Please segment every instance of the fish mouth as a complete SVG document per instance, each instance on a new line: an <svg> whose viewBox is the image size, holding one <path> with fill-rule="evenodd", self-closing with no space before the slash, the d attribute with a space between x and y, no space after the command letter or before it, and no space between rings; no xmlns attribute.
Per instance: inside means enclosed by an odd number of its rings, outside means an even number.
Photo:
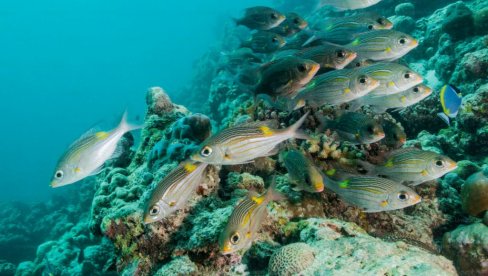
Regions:
<svg viewBox="0 0 488 276"><path fill-rule="evenodd" d="M224 254L228 254L232 253L232 249L230 245L228 244L224 245L221 249L221 252Z"/></svg>
<svg viewBox="0 0 488 276"><path fill-rule="evenodd" d="M372 78L371 79L370 89L373 90L379 87L380 85L380 81L376 79Z"/></svg>
<svg viewBox="0 0 488 276"><path fill-rule="evenodd" d="M304 29L308 26L308 22L304 21L298 26L298 27L303 30Z"/></svg>
<svg viewBox="0 0 488 276"><path fill-rule="evenodd" d="M320 65L317 63L313 63L315 64L312 64L311 68L308 74L309 78L310 77L316 76L315 75L318 71L320 69Z"/></svg>
<svg viewBox="0 0 488 276"><path fill-rule="evenodd" d="M316 192L322 192L324 189L324 184L323 182L319 182L319 183L314 184L314 188Z"/></svg>
<svg viewBox="0 0 488 276"><path fill-rule="evenodd" d="M49 186L53 188L57 187L57 183L55 181L51 181L49 185Z"/></svg>
<svg viewBox="0 0 488 276"><path fill-rule="evenodd" d="M394 26L395 25L391 22L387 22L384 26L385 27L383 28L388 30L393 28Z"/></svg>
<svg viewBox="0 0 488 276"><path fill-rule="evenodd" d="M422 94L426 95L430 95L432 92L432 88L426 86L424 89L424 93Z"/></svg>
<svg viewBox="0 0 488 276"><path fill-rule="evenodd" d="M385 136L385 132L383 131L379 131L375 133L376 137L383 139Z"/></svg>
<svg viewBox="0 0 488 276"><path fill-rule="evenodd" d="M448 167L450 171L457 169L457 167L458 167L456 162L452 161L450 163L449 161Z"/></svg>
<svg viewBox="0 0 488 276"><path fill-rule="evenodd" d="M421 201L421 196L417 194L418 195L415 195L414 199L413 197L413 202L416 203L422 202Z"/></svg>
<svg viewBox="0 0 488 276"><path fill-rule="evenodd" d="M343 69L353 61L357 57L357 53L355 52L351 52L348 57L343 61L345 62L339 63L336 67L336 69Z"/></svg>
<svg viewBox="0 0 488 276"><path fill-rule="evenodd" d="M407 139L405 138L401 138L400 137L399 142L403 144L406 143Z"/></svg>
<svg viewBox="0 0 488 276"><path fill-rule="evenodd" d="M416 39L412 39L411 43L410 44L411 47L414 48L418 46L419 45L419 41Z"/></svg>

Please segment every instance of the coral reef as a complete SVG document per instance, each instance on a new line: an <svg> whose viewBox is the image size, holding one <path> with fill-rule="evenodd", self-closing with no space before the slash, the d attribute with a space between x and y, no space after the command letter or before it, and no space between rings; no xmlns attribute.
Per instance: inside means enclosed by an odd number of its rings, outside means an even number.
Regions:
<svg viewBox="0 0 488 276"><path fill-rule="evenodd" d="M248 274L293 275L335 274L342 275L450 275L476 273L487 273L488 213L463 212L463 190L469 187L469 176L480 172L488 160L488 50L486 1L480 0L457 2L412 0L408 2L385 0L372 9L387 15L395 24L395 29L410 33L421 40L419 47L400 61L422 74L428 84L437 90L447 83L457 86L463 94L463 105L457 117L447 127L436 115L440 110L438 92L418 104L395 113L374 115L367 107L362 110L376 119L397 125L407 133L407 145L442 153L458 162L458 169L441 178L415 187L416 192L422 196L422 203L401 210L377 213L364 213L358 208L347 204L329 189L317 194L293 191L283 161L276 156L259 158L252 163L235 166L208 166L204 179L186 207L158 223L143 224L142 212L149 193L179 162L187 159L200 143L214 131L248 121L273 119L283 128L292 124L307 112L311 112L304 125L312 138L306 141L289 141L281 148L299 148L314 160L314 164L323 171L330 169L332 161L346 163L354 159L375 160L398 145L394 142L355 146L336 141L330 132L315 133L322 116L336 118L345 106L313 108L308 107L292 112L279 111L261 102L254 104L250 86L240 83L236 75L242 67L253 67L252 61L230 66L238 38L247 36L247 31L229 25L218 48L212 49L196 63L193 82L172 100L161 87L151 87L146 94L147 111L139 145L133 149L134 138L127 134L122 141L125 153L119 158L109 162L100 174L84 182L70 199L54 198L51 202L31 206L20 204L2 207L0 224L4 230L0 235L0 246L24 248L14 252L0 252L0 274L28 275L46 273L56 275L63 271L70 275L98 275L116 273L127 275L244 275ZM243 254L221 255L216 241L236 203L251 190L262 193L274 174L277 188L287 199L269 204L267 217L253 246ZM318 20L324 11L312 12L312 8L301 1L276 1L276 6L286 11L295 11L309 14L308 20ZM265 61L271 57L261 55L250 58Z"/></svg>

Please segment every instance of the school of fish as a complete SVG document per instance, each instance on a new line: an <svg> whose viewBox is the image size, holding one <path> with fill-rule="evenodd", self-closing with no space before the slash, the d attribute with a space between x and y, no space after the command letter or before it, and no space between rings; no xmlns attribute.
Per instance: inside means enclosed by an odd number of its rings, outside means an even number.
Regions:
<svg viewBox="0 0 488 276"><path fill-rule="evenodd" d="M280 154L280 161L285 165L292 190L311 193L334 192L345 202L367 212L380 212L405 208L421 202L421 197L414 191L414 186L440 177L457 168L456 162L440 154L415 148L400 148L406 141L406 134L400 126L361 112L363 107L369 107L373 113L381 114L389 110L398 111L415 104L431 95L433 89L423 84L423 76L398 61L405 55L417 47L418 41L412 36L395 30L392 22L382 15L359 10L379 3L381 0L318 0L317 8L328 7L334 11L356 11L354 15L330 17L312 25L298 13L283 13L269 7L259 6L246 9L242 18L235 19L236 24L251 31L249 39L242 41L239 48L230 53L222 53L228 66L232 67L238 79L247 85L254 94L256 103L262 99L275 108L289 113L289 119L296 121L287 127L279 127L277 121L259 121L239 124L219 131L203 141L189 159L181 163L150 189L144 199L143 221L147 224L163 220L186 206L202 181L209 166L241 165L253 162L257 158ZM72 144L58 162L51 183L52 188L74 183L102 171L105 162L122 154L117 145L124 134L143 127L129 124L125 112L119 126L110 131L89 131ZM277 190L275 178L263 194L252 191L235 206L226 226L218 241L221 252L228 255L251 247L267 214L267 205L273 201L286 200L286 196ZM382 141L393 149L374 164L361 160L346 163L316 164L313 158L298 148L283 149L283 144L290 139L303 140L312 139L302 127L311 116L321 123L319 127L306 131L323 133L327 131L337 141L355 146L366 145ZM438 115L447 123L457 115L462 99L454 87L445 85L440 94L443 111ZM335 118L328 118L315 111L324 106L336 106ZM300 112L305 107L313 112Z"/></svg>

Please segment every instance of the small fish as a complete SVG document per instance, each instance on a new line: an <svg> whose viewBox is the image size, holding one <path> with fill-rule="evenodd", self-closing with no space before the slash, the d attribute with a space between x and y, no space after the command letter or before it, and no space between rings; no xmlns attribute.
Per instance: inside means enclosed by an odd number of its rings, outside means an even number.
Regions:
<svg viewBox="0 0 488 276"><path fill-rule="evenodd" d="M443 121L450 125L450 118L454 119L457 115L459 111L460 107L462 103L462 98L457 88L451 85L446 85L442 87L440 94L440 98L441 104L443 111L437 114Z"/></svg>
<svg viewBox="0 0 488 276"><path fill-rule="evenodd" d="M352 102L350 106L350 110L355 111L361 106L365 105L369 105L374 113L383 113L390 109L400 110L415 104L429 96L432 92L432 89L425 85L421 84L413 87L405 91L399 93L388 95L376 95L371 93Z"/></svg>
<svg viewBox="0 0 488 276"><path fill-rule="evenodd" d="M254 240L261 226L263 220L267 215L267 206L269 202L283 199L283 196L275 190L275 182L273 179L273 182L264 195L258 195L255 191L250 191L245 199L242 200L234 209L223 232L221 232L219 239L219 248L223 254L230 254L240 250L249 248Z"/></svg>
<svg viewBox="0 0 488 276"><path fill-rule="evenodd" d="M330 129L336 132L341 140L354 144L371 144L379 141L385 137L385 133L381 125L373 118L365 114L353 112L346 112L334 120L329 120L324 118L320 118L322 124L321 125L320 130Z"/></svg>
<svg viewBox="0 0 488 276"><path fill-rule="evenodd" d="M320 172L314 164L313 161L308 158L302 153L296 150L291 150L283 154L284 158L284 164L288 172L291 183L295 185L293 189L297 191L301 191L302 190L313 193L318 192L322 192L324 188L323 178Z"/></svg>
<svg viewBox="0 0 488 276"><path fill-rule="evenodd" d="M393 61L402 57L418 46L418 41L409 35L393 30L375 30L368 32L356 35L356 37L347 47L356 52L361 59L369 59L375 61Z"/></svg>
<svg viewBox="0 0 488 276"><path fill-rule="evenodd" d="M290 13L286 14L286 20L283 22L278 26L271 29L269 30L282 36L288 36L286 37L293 35L302 30L306 28L308 25L307 21L297 14L292 12L293 13Z"/></svg>
<svg viewBox="0 0 488 276"><path fill-rule="evenodd" d="M320 69L343 69L351 62L356 58L357 54L354 52L342 46L329 44L322 45L304 49L294 54L297 56L306 59L315 61L320 65Z"/></svg>
<svg viewBox="0 0 488 276"><path fill-rule="evenodd" d="M300 126L305 122L308 112L295 123L286 129L278 129L274 128L275 122L269 121L258 122L243 124L228 128L210 137L200 145L200 149L191 156L192 160L209 164L224 165L234 165L252 162L255 158L273 155L277 153L277 146L282 142L292 138L299 139L308 139L307 135L299 130Z"/></svg>
<svg viewBox="0 0 488 276"><path fill-rule="evenodd" d="M184 161L159 182L151 192L150 200L145 204L144 217L144 221L146 224L158 221L185 207L185 206L198 186L201 182L207 164L188 161Z"/></svg>
<svg viewBox="0 0 488 276"><path fill-rule="evenodd" d="M397 123L387 120L380 120L381 124L385 132L385 137L382 141L383 143L389 147L395 148L399 148L404 145L407 139L407 136L402 126Z"/></svg>
<svg viewBox="0 0 488 276"><path fill-rule="evenodd" d="M286 19L285 15L274 9L269 7L259 6L255 6L257 7L253 7L245 9L243 17L239 19L235 19L236 24L245 26L250 29L263 30L268 30L273 28L279 25Z"/></svg>
<svg viewBox="0 0 488 276"><path fill-rule="evenodd" d="M251 38L247 41L242 42L241 47L245 47L250 48L253 52L258 53L270 53L274 52L283 47L286 43L285 39L280 35L272 32L266 31L258 31L253 33Z"/></svg>
<svg viewBox="0 0 488 276"><path fill-rule="evenodd" d="M267 94L272 97L281 96L291 98L295 96L298 90L308 83L313 78L320 68L320 65L314 61L292 56L288 56L283 58L275 60L261 66L258 70L259 80L255 90L255 94Z"/></svg>
<svg viewBox="0 0 488 276"><path fill-rule="evenodd" d="M405 66L395 63L380 62L366 67L362 67L362 72L363 72L380 81L380 86L371 92L370 95L376 95L380 96L385 95L389 95L401 92L413 87L423 82L423 77L416 72Z"/></svg>
<svg viewBox="0 0 488 276"><path fill-rule="evenodd" d="M374 165L367 162L358 160L358 165L369 175L375 175L389 178L390 179L406 185L413 186L420 184L424 182L436 179L452 171L457 168L457 163L448 157L436 153L431 151L426 151L414 148L404 148L393 151L387 155L384 161L377 165Z"/></svg>
<svg viewBox="0 0 488 276"><path fill-rule="evenodd" d="M360 69L345 69L341 70L336 70L317 76L302 89L292 100L292 106L296 109L306 105L314 107L320 107L326 104L333 105L339 105L353 100L363 96L379 86L379 81L367 75L362 73Z"/></svg>
<svg viewBox="0 0 488 276"><path fill-rule="evenodd" d="M421 201L421 197L412 189L391 180L385 178L365 176L355 175L350 175L346 173L340 173L334 169L327 171L324 175L324 180L326 187L336 193L345 201L349 204L359 207L365 212L378 212L402 209L416 204Z"/></svg>
<svg viewBox="0 0 488 276"><path fill-rule="evenodd" d="M105 162L110 159L118 157L122 153L120 148L117 148L117 144L125 133L141 128L142 126L131 125L127 121L127 113L125 112L117 128L107 132L103 131L96 132L92 131L88 131L72 144L60 159L57 165L50 185L54 188L74 183L87 177L99 173Z"/></svg>
<svg viewBox="0 0 488 276"><path fill-rule="evenodd" d="M318 5L318 9L319 8L326 6L330 6L337 10L338 11L350 10L363 9L374 5L380 2L382 0L320 0Z"/></svg>
<svg viewBox="0 0 488 276"><path fill-rule="evenodd" d="M319 22L312 27L312 36L303 44L304 46L315 40L320 39L329 42L343 45L352 42L358 34L369 32L373 30L384 30L393 28L393 23L385 17L373 12L364 12L356 15L341 17L328 18Z"/></svg>

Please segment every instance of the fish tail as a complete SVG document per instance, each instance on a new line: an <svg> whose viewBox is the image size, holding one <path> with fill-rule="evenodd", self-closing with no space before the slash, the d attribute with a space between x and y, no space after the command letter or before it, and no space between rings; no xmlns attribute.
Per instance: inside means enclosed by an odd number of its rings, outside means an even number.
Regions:
<svg viewBox="0 0 488 276"><path fill-rule="evenodd" d="M306 119L309 114L309 112L308 112L305 114L296 122L287 129L287 132L290 133L293 138L298 139L310 140L311 139L310 136L303 131L298 129L302 126Z"/></svg>
<svg viewBox="0 0 488 276"><path fill-rule="evenodd" d="M322 132L326 130L326 129L331 127L331 125L333 122L333 120L328 119L324 116L318 116L318 119L320 123L319 127L317 128L318 132Z"/></svg>
<svg viewBox="0 0 488 276"><path fill-rule="evenodd" d="M450 122L449 118L445 113L441 112L436 114L438 115L437 116L449 126L450 126Z"/></svg>
<svg viewBox="0 0 488 276"><path fill-rule="evenodd" d="M271 183L266 193L266 198L268 201L279 201L284 200L286 199L285 195L278 190L277 189L276 176L273 176L272 182Z"/></svg>
<svg viewBox="0 0 488 276"><path fill-rule="evenodd" d="M302 47L304 47L318 39L318 38L315 34L311 34L313 35L306 41L302 44Z"/></svg>
<svg viewBox="0 0 488 276"><path fill-rule="evenodd" d="M123 133L129 132L134 130L139 129L143 127L143 125L134 125L129 123L127 118L128 116L127 109L122 116L121 120L119 124L118 129Z"/></svg>

